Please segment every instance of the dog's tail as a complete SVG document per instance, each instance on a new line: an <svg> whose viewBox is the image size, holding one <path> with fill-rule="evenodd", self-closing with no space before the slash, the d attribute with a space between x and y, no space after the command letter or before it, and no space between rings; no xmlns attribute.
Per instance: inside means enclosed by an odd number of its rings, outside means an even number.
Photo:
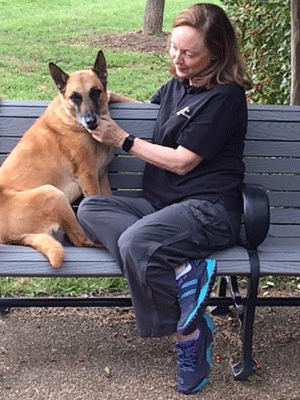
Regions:
<svg viewBox="0 0 300 400"><path fill-rule="evenodd" d="M27 234L21 239L19 243L28 246L32 247L36 250L43 254L48 258L51 265L55 268L61 268L64 258L64 249L62 245L50 235L43 233L39 233L37 234Z"/></svg>

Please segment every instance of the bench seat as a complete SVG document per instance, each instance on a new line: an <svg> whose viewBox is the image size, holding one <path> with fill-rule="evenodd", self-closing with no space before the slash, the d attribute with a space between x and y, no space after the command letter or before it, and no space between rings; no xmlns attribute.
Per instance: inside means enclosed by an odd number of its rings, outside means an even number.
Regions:
<svg viewBox="0 0 300 400"><path fill-rule="evenodd" d="M65 246L65 260L62 268L58 269L52 268L43 255L39 254L34 250L28 247L20 246L0 245L0 276L31 277L67 277L71 276L78 277L89 277L122 276L122 271L106 249L88 248L80 248L69 246ZM226 251L214 254L214 258L218 259L218 275L250 275L249 258L247 251L243 247L237 246Z"/></svg>
<svg viewBox="0 0 300 400"><path fill-rule="evenodd" d="M45 257L29 247L6 245L0 244L0 276L29 277L116 277L122 277L122 272L119 266L105 248L80 248L69 245L65 247L65 260L62 268L58 269L51 267ZM260 264L260 276L274 275L291 276L300 276L300 247L299 238L281 238L267 237L259 248L257 252ZM237 275L240 276L250 276L249 252L243 247L239 246L235 246L231 248L213 254L213 258L217 260L217 276L223 276Z"/></svg>

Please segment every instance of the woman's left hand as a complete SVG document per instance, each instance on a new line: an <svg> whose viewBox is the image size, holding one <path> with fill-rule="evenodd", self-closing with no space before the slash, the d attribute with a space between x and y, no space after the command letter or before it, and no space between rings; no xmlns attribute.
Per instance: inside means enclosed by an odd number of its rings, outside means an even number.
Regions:
<svg viewBox="0 0 300 400"><path fill-rule="evenodd" d="M98 126L96 130L92 131L92 135L94 139L101 143L107 144L107 145L116 147L121 148L124 141L128 134L121 128L107 115L103 115Z"/></svg>

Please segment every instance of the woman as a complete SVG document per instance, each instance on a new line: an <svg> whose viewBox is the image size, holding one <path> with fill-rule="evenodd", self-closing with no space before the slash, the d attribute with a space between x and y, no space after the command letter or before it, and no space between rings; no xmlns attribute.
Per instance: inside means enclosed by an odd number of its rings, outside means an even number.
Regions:
<svg viewBox="0 0 300 400"><path fill-rule="evenodd" d="M160 336L175 334L179 368L178 391L187 394L197 392L207 381L210 369L210 350L213 333L213 322L204 312L213 282L216 268L215 261L206 258L214 252L233 246L239 236L242 205L240 186L243 180L244 168L242 160L247 121L245 90L251 87L239 56L236 37L229 19L220 7L210 4L197 4L180 13L174 21L170 45L171 69L173 76L153 97L151 101L160 105L152 143L134 137L123 130L107 116L102 116L100 128L92 134L97 141L121 148L146 162L143 184L143 196L137 199L117 197L96 196L85 199L80 205L78 218L88 236L94 241L103 243L119 262L129 282L140 337ZM131 101L111 92L111 102Z"/></svg>

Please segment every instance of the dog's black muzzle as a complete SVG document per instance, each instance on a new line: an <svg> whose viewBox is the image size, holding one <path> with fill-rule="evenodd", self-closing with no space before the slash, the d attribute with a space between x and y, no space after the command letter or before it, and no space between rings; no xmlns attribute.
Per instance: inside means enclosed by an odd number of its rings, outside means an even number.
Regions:
<svg viewBox="0 0 300 400"><path fill-rule="evenodd" d="M98 119L96 115L89 115L91 116L87 116L85 119L86 124L89 130L95 130L97 128L98 124Z"/></svg>

